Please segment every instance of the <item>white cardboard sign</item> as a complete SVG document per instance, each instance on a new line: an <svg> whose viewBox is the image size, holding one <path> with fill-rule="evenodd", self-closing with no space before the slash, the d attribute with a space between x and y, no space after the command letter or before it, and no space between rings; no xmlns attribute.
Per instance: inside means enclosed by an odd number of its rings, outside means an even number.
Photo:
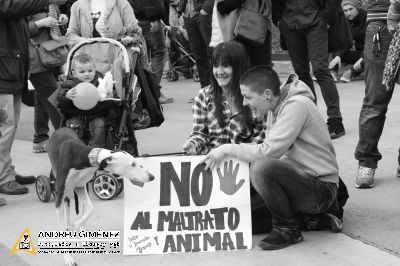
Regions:
<svg viewBox="0 0 400 266"><path fill-rule="evenodd" d="M250 197L249 164L230 158L222 162L219 168L211 172L204 169L205 164L198 164L205 156L178 156L176 157L159 157L137 158L142 166L151 172L155 177L153 181L145 183L143 187L132 184L128 179L124 178L124 231L123 254L128 255L163 254L167 253L251 249L252 245Z"/></svg>

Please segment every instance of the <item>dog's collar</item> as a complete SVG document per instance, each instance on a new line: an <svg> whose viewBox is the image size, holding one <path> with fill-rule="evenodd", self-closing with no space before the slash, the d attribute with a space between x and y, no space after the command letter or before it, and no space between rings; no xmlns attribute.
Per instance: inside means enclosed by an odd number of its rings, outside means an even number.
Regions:
<svg viewBox="0 0 400 266"><path fill-rule="evenodd" d="M88 158L91 165L95 167L98 167L101 161L98 160L99 154L101 150L104 150L101 148L93 148L88 155Z"/></svg>

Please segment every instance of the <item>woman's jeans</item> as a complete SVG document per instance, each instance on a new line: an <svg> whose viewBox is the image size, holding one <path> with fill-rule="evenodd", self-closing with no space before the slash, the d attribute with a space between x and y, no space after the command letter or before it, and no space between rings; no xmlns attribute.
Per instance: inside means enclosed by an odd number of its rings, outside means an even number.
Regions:
<svg viewBox="0 0 400 266"><path fill-rule="evenodd" d="M355 152L355 157L359 162L360 166L377 169L377 162L383 157L378 149L378 143L382 133L386 117L387 107L391 99L393 91L388 89L382 84L385 61L390 43L392 38L389 32L385 21L373 21L368 24L366 31L364 54L365 74L365 95L359 118L359 140ZM373 36L379 31L380 42L379 46L373 43Z"/></svg>
<svg viewBox="0 0 400 266"><path fill-rule="evenodd" d="M295 213L317 214L327 212L334 213L337 208L337 195L338 185L334 183L324 182L315 177L310 176L300 169L295 168L293 165L281 160L266 158L257 161L251 164L250 175L252 184L256 190L262 197L272 216L272 225L280 227L298 227Z"/></svg>
<svg viewBox="0 0 400 266"><path fill-rule="evenodd" d="M49 139L48 133L49 129L48 123L50 117L54 129L59 129L61 121L61 117L59 113L55 107L48 101L48 97L57 89L57 86L55 77L54 72L50 71L46 71L39 73L31 74L29 78L31 82L35 89L35 96L34 119L34 128L35 130L33 143L38 143Z"/></svg>

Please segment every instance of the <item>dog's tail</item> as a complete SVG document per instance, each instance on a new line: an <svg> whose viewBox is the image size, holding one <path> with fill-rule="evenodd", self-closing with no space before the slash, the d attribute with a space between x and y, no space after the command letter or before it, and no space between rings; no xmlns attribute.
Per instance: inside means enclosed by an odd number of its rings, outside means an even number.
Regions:
<svg viewBox="0 0 400 266"><path fill-rule="evenodd" d="M74 191L74 195L75 207L76 214L79 214L79 202L77 193Z"/></svg>

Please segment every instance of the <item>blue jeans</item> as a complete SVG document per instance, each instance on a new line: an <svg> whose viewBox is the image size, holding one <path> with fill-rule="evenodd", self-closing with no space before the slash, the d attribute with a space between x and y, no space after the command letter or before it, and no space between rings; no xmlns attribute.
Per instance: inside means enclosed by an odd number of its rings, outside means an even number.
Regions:
<svg viewBox="0 0 400 266"><path fill-rule="evenodd" d="M372 168L377 168L377 163L382 157L377 146L382 133L386 117L387 108L392 96L393 91L388 91L382 83L386 57L390 43L392 38L387 29L385 21L373 21L368 24L366 31L364 54L365 76L365 95L359 118L359 140L355 152L355 157L359 162L360 166ZM377 46L373 44L373 36L379 28L383 31L380 32L380 51L378 51Z"/></svg>
<svg viewBox="0 0 400 266"><path fill-rule="evenodd" d="M184 23L188 34L190 47L193 56L196 61L197 68L200 80L200 84L202 88L210 85L211 63L211 49L209 46L211 39L211 27L212 15L205 15L197 14L191 18L187 17L184 17Z"/></svg>
<svg viewBox="0 0 400 266"><path fill-rule="evenodd" d="M142 34L146 42L147 47L147 51L151 61L151 67L156 76L155 84L159 87L165 64L165 58L167 51L163 29L162 25L160 20L154 22L160 23L157 30L151 30L151 21L142 20L138 22L142 29Z"/></svg>
<svg viewBox="0 0 400 266"><path fill-rule="evenodd" d="M48 100L48 98L57 88L56 80L53 71L45 71L47 72L36 73L30 75L30 80L35 88L35 96L34 119L34 128L35 130L33 142L38 143L49 139L49 128L48 124L50 119L54 128L57 129L60 127L61 117L57 110Z"/></svg>
<svg viewBox="0 0 400 266"><path fill-rule="evenodd" d="M326 24L320 18L318 23L306 29L290 29L282 19L279 24L280 31L285 41L293 67L300 80L306 83L310 88L316 97L314 86L310 74L309 62L311 62L314 74L321 89L321 92L327 107L327 114L328 118L342 118L339 103L339 96L337 88L330 73L328 65L328 32Z"/></svg>
<svg viewBox="0 0 400 266"><path fill-rule="evenodd" d="M294 213L318 214L327 212L335 213L337 206L337 200L336 202L338 188L337 184L321 181L318 178L310 176L303 171L284 161L275 159L268 158L262 159L252 163L250 170L250 177L253 186L263 199L272 216L272 224L276 226L291 227L297 227L297 221Z"/></svg>

